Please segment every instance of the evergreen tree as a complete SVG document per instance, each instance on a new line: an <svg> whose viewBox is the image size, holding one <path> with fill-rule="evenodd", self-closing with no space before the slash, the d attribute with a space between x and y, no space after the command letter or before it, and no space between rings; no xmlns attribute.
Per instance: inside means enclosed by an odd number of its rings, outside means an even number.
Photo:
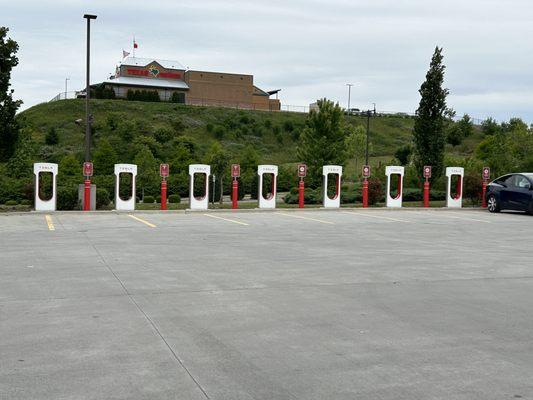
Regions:
<svg viewBox="0 0 533 400"><path fill-rule="evenodd" d="M17 100L13 100L13 89L9 89L12 68L18 65L18 58L15 56L18 50L18 43L11 39L6 37L9 30L8 28L0 26L0 161L7 161L14 153L19 133L19 126L15 118L16 113L23 101Z"/></svg>
<svg viewBox="0 0 533 400"><path fill-rule="evenodd" d="M146 192L151 195L157 195L159 183L157 162L151 150L146 146L142 146L137 153L133 162L138 167L137 181L137 185L141 190L143 201Z"/></svg>
<svg viewBox="0 0 533 400"><path fill-rule="evenodd" d="M343 112L340 106L326 99L322 99L317 101L318 111L311 110L305 128L302 133L300 145L298 148L298 156L299 160L306 163L309 167L307 180L311 185L316 187L321 184L322 176L322 166L330 164L337 165L344 165L347 155L345 149L346 129Z"/></svg>
<svg viewBox="0 0 533 400"><path fill-rule="evenodd" d="M48 145L55 145L59 143L59 136L56 129L53 127L51 128L50 128L45 137L45 143Z"/></svg>
<svg viewBox="0 0 533 400"><path fill-rule="evenodd" d="M117 154L116 152L107 139L102 139L98 144L95 151L93 156L94 168L95 175L110 175L114 174L114 165L117 161Z"/></svg>
<svg viewBox="0 0 533 400"><path fill-rule="evenodd" d="M446 99L449 91L443 87L444 73L445 68L443 61L442 48L436 47L435 51L432 58L429 70L426 75L426 79L419 91L421 98L414 126L414 160L417 171L421 171L424 165L433 165L432 180L442 176L444 164L445 135Z"/></svg>

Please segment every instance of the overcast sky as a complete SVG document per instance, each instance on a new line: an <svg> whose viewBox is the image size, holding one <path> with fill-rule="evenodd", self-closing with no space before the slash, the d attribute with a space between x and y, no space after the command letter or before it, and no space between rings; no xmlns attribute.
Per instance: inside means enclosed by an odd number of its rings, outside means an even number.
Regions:
<svg viewBox="0 0 533 400"><path fill-rule="evenodd" d="M447 69L445 84L450 90L449 104L458 114L467 113L476 118L494 117L500 120L518 116L533 123L533 2L529 0L321 0L223 0L80 1L76 0L0 0L0 24L10 28L10 36L18 42L20 63L14 72L12 81L16 96L24 101L25 108L50 99L63 90L65 77L69 77L69 91L84 87L85 61L85 11L99 15L92 27L92 83L100 82L113 72L122 55L122 49L130 51L134 34L139 45L137 56L177 60L188 68L253 74L255 84L266 90L281 88L281 104L304 106L324 96L346 105L349 93L345 83L353 83L351 101L352 107L367 108L376 102L378 110L415 112L419 100L418 89L424 79L435 45L443 46Z"/></svg>

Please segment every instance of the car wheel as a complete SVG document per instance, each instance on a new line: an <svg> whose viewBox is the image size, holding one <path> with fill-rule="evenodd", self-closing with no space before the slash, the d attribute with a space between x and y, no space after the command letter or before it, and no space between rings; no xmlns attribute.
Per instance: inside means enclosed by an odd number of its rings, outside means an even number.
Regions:
<svg viewBox="0 0 533 400"><path fill-rule="evenodd" d="M496 213L500 211L500 206L498 201L494 195L490 195L488 199L487 206L489 212Z"/></svg>

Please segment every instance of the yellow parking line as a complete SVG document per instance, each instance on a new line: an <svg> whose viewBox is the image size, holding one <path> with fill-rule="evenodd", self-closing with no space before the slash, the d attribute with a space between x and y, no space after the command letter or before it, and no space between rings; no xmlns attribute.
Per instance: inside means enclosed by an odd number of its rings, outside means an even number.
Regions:
<svg viewBox="0 0 533 400"><path fill-rule="evenodd" d="M206 213L202 215L209 217L222 220L233 223L242 225L249 226L249 224L247 223L236 220L231 219L218 216L210 214L206 214Z"/></svg>
<svg viewBox="0 0 533 400"><path fill-rule="evenodd" d="M156 228L156 225L153 224L143 219L130 214L128 214L128 216L142 223L143 223L152 228Z"/></svg>
<svg viewBox="0 0 533 400"><path fill-rule="evenodd" d="M406 220L388 217L375 215L364 213L366 212L343 212L341 213L363 216L373 218L381 219L396 222L403 222L412 223L413 221Z"/></svg>
<svg viewBox="0 0 533 400"><path fill-rule="evenodd" d="M288 213L276 212L276 214L290 217L303 219L317 222L327 224L335 224L332 222L314 218L307 217L299 215L289 214Z"/></svg>
<svg viewBox="0 0 533 400"><path fill-rule="evenodd" d="M55 227L53 223L52 219L50 215L45 215L45 217L47 224L48 228L50 231L54 231L55 229Z"/></svg>

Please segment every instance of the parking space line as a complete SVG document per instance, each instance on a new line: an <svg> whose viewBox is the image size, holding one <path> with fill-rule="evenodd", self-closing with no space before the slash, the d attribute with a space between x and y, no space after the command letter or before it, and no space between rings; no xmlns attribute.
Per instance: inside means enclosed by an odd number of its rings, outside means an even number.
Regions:
<svg viewBox="0 0 533 400"><path fill-rule="evenodd" d="M141 218L135 216L131 214L128 214L128 216L148 226L152 228L156 228L156 225L153 224Z"/></svg>
<svg viewBox="0 0 533 400"><path fill-rule="evenodd" d="M249 224L244 222L232 219L222 217L210 214L204 213L203 215L208 217L223 220L229 222L246 226L249 226Z"/></svg>
<svg viewBox="0 0 533 400"><path fill-rule="evenodd" d="M299 215L289 214L280 212L276 212L276 214L290 217L303 219L317 222L327 224L334 224L334 222L327 221L319 219L307 217Z"/></svg>
<svg viewBox="0 0 533 400"><path fill-rule="evenodd" d="M448 214L443 216L450 218L463 220L468 221L482 222L487 223L491 223L490 221L479 219L471 218L467 217L463 217L448 215Z"/></svg>
<svg viewBox="0 0 533 400"><path fill-rule="evenodd" d="M45 215L45 219L49 230L52 231L56 230L55 229L55 227L53 223L52 219L50 215Z"/></svg>
<svg viewBox="0 0 533 400"><path fill-rule="evenodd" d="M414 223L414 221L405 220L401 219L394 218L382 216L379 216L365 213L355 212L350 212L346 211L345 213L344 211L341 213L345 214L349 214L363 216L373 218L386 220L396 222L401 222Z"/></svg>

